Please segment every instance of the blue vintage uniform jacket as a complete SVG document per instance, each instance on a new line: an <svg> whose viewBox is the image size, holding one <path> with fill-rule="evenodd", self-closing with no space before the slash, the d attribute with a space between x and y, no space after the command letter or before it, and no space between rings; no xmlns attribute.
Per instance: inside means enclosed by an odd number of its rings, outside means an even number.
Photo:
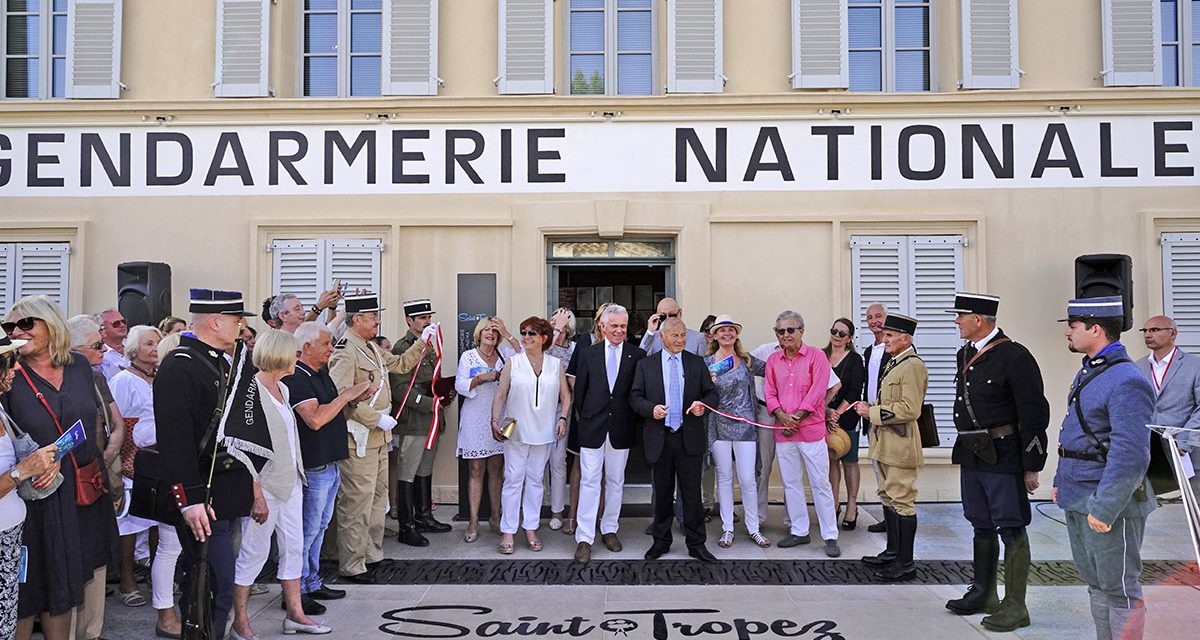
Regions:
<svg viewBox="0 0 1200 640"><path fill-rule="evenodd" d="M1154 408L1154 394L1149 382L1141 375L1120 343L1114 343L1095 358L1086 358L1071 387L1066 414L1059 436L1059 447L1076 452L1099 453L1080 427L1074 404L1070 399L1079 383L1089 375L1093 368L1114 360L1123 360L1105 370L1083 388L1079 400L1087 423L1100 442L1108 444L1107 462L1060 457L1054 482L1058 490L1058 503L1062 509L1090 514L1104 523L1111 524L1119 517L1146 517L1155 507L1157 502L1146 478L1150 457L1150 437L1145 425L1150 422ZM1133 493L1145 484L1146 500L1134 500Z"/></svg>

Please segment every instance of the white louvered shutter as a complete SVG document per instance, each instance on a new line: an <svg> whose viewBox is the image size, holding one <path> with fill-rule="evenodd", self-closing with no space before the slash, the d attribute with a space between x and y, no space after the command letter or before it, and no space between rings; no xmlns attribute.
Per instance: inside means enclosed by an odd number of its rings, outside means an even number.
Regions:
<svg viewBox="0 0 1200 640"><path fill-rule="evenodd" d="M1200 353L1200 233L1164 233L1161 237L1163 268L1163 290L1164 313L1174 319L1178 327L1177 346L1193 354Z"/></svg>
<svg viewBox="0 0 1200 640"><path fill-rule="evenodd" d="M1145 86L1162 85L1162 56L1161 47L1160 0L1102 0L1101 4L1104 86Z"/></svg>
<svg viewBox="0 0 1200 640"><path fill-rule="evenodd" d="M66 64L67 68L66 98L93 98L114 99L119 97L120 83L122 0L71 0L68 11L67 45Z"/></svg>
<svg viewBox="0 0 1200 640"><path fill-rule="evenodd" d="M14 295L15 291L15 260L16 254L15 245L11 243L2 243L0 247L0 318L4 317L15 301Z"/></svg>
<svg viewBox="0 0 1200 640"><path fill-rule="evenodd" d="M961 0L962 26L962 60L963 66L962 85L963 89L1019 89L1019 77L1017 0Z"/></svg>
<svg viewBox="0 0 1200 640"><path fill-rule="evenodd" d="M216 26L216 97L263 97L269 94L268 78L269 66L269 0L218 0Z"/></svg>
<svg viewBox="0 0 1200 640"><path fill-rule="evenodd" d="M914 343L928 370L929 380L925 402L934 405L942 445L953 444L955 433L953 414L956 366L955 355L962 343L954 320L956 316L945 311L953 307L956 292L962 290L962 250L965 240L960 236L909 236L908 240L910 272L908 310L919 321Z"/></svg>
<svg viewBox="0 0 1200 640"><path fill-rule="evenodd" d="M499 0L499 75L497 80L498 90L500 94L550 94L554 93L553 72L553 0Z"/></svg>
<svg viewBox="0 0 1200 640"><path fill-rule="evenodd" d="M847 0L791 0L792 60L793 64L792 87L796 89L815 88L848 88L849 82Z"/></svg>
<svg viewBox="0 0 1200 640"><path fill-rule="evenodd" d="M721 93L724 87L723 62L723 0L669 0L667 10L668 65L667 93Z"/></svg>
<svg viewBox="0 0 1200 640"><path fill-rule="evenodd" d="M897 310L902 308L904 291L903 246L904 238L900 236L854 236L851 241L852 262L851 269L854 318L861 319L865 317L867 307L876 303L885 305L888 309ZM861 350L873 344L873 336L868 330L856 331Z"/></svg>
<svg viewBox="0 0 1200 640"><path fill-rule="evenodd" d="M32 295L45 295L54 300L66 313L68 297L69 263L70 243L17 243L15 247L15 261L13 273L15 277L13 301Z"/></svg>
<svg viewBox="0 0 1200 640"><path fill-rule="evenodd" d="M286 293L298 296L307 308L315 304L320 292L328 289L330 285L325 276L327 272L324 244L322 240L277 240L271 244L272 260L272 274L271 295L277 295Z"/></svg>
<svg viewBox="0 0 1200 640"><path fill-rule="evenodd" d="M334 240L326 240L326 256L329 272L326 280L331 283L335 279L341 279L345 284L347 291L362 289L375 293L380 292L380 257L382 250L382 242L377 239Z"/></svg>
<svg viewBox="0 0 1200 640"><path fill-rule="evenodd" d="M437 77L438 15L438 0L383 0L383 38L382 91L384 95L436 95L441 80Z"/></svg>

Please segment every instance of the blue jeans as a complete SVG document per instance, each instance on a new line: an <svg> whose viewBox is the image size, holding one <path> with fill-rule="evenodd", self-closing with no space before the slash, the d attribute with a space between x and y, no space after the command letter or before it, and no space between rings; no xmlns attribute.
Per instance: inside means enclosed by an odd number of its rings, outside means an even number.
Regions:
<svg viewBox="0 0 1200 640"><path fill-rule="evenodd" d="M307 485L304 489L303 502L303 539L304 561L301 582L301 593L310 593L323 587L319 572L320 553L323 544L324 534L331 520L334 510L335 500L340 484L340 474L336 464L328 464L322 468L306 470Z"/></svg>

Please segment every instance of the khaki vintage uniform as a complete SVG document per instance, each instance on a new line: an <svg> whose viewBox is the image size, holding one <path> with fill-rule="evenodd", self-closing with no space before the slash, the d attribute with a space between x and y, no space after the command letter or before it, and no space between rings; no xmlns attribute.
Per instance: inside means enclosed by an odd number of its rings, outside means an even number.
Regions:
<svg viewBox="0 0 1200 640"><path fill-rule="evenodd" d="M405 401L405 394L411 382L412 386L395 431L400 440L399 467L398 479L402 482L412 482L416 476L425 477L431 476L441 434L445 429L445 407L440 415L438 428L439 436L432 449L426 450L425 443L428 436L435 404L432 392L432 383L437 362L436 348L431 344L426 350L419 363L414 382L411 371L406 375L394 373L389 374L392 395L393 413L400 403ZM397 354L404 353L415 345L419 351L421 346L420 338L409 330L406 335L394 343L392 353ZM450 371L456 371L456 364L450 364Z"/></svg>
<svg viewBox="0 0 1200 640"><path fill-rule="evenodd" d="M911 347L890 360L884 369L879 386L878 402L870 407L869 417L871 429L869 456L877 463L879 478L878 494L884 503L902 516L915 516L917 469L923 465L923 455L917 421L922 410L928 382L927 367Z"/></svg>
<svg viewBox="0 0 1200 640"><path fill-rule="evenodd" d="M341 478L336 505L338 552L341 575L357 575L366 571L366 564L383 560L382 546L386 511L388 507L388 469L386 444L390 437L389 433L379 428L381 414L391 411L391 392L387 378L389 372L402 373L411 371L417 364L420 351L420 342L400 356L385 352L372 342L365 340L348 330L336 346L328 365L331 378L340 392L364 380L369 380L379 388L373 398L349 406L348 423L350 456L338 462Z"/></svg>

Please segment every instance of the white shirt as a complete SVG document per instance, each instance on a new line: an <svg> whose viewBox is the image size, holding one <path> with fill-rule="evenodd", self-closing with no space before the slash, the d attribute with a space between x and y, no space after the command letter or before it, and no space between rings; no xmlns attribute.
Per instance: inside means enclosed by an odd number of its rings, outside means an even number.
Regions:
<svg viewBox="0 0 1200 640"><path fill-rule="evenodd" d="M608 386L611 394L615 384L615 378L619 373L621 358L623 351L623 343L613 344L605 340L605 355L606 375L609 370L614 371L614 379L608 381Z"/></svg>
<svg viewBox="0 0 1200 640"><path fill-rule="evenodd" d="M980 341L971 343L977 352L982 350L990 341L998 335L999 331L999 327L994 327L990 333Z"/></svg>
<svg viewBox="0 0 1200 640"><path fill-rule="evenodd" d="M5 531L23 522L26 517L26 505L17 493L15 488L0 499L0 531ZM5 430L0 430L0 472L8 471L15 466L17 462L12 439Z"/></svg>
<svg viewBox="0 0 1200 640"><path fill-rule="evenodd" d="M156 444L156 425L154 415L152 386L132 371L126 370L115 375L109 382L110 390L121 414L125 419L136 418L137 422L132 426L132 440L137 447L148 447Z"/></svg>
<svg viewBox="0 0 1200 640"><path fill-rule="evenodd" d="M873 345L870 360L867 367L868 376L867 379L867 401L872 404L876 402L878 398L878 386L879 376L882 360L885 353L885 349L882 343Z"/></svg>
<svg viewBox="0 0 1200 640"><path fill-rule="evenodd" d="M99 369L106 379L111 381L114 376L121 371L129 367L130 361L124 356L113 349L109 348L103 355L102 363L99 365Z"/></svg>
<svg viewBox="0 0 1200 640"><path fill-rule="evenodd" d="M1156 396L1160 393L1162 384L1164 383L1166 374L1176 354L1177 348L1173 348L1172 350L1163 361L1156 360L1152 351L1148 357L1152 372L1152 380L1154 385Z"/></svg>

